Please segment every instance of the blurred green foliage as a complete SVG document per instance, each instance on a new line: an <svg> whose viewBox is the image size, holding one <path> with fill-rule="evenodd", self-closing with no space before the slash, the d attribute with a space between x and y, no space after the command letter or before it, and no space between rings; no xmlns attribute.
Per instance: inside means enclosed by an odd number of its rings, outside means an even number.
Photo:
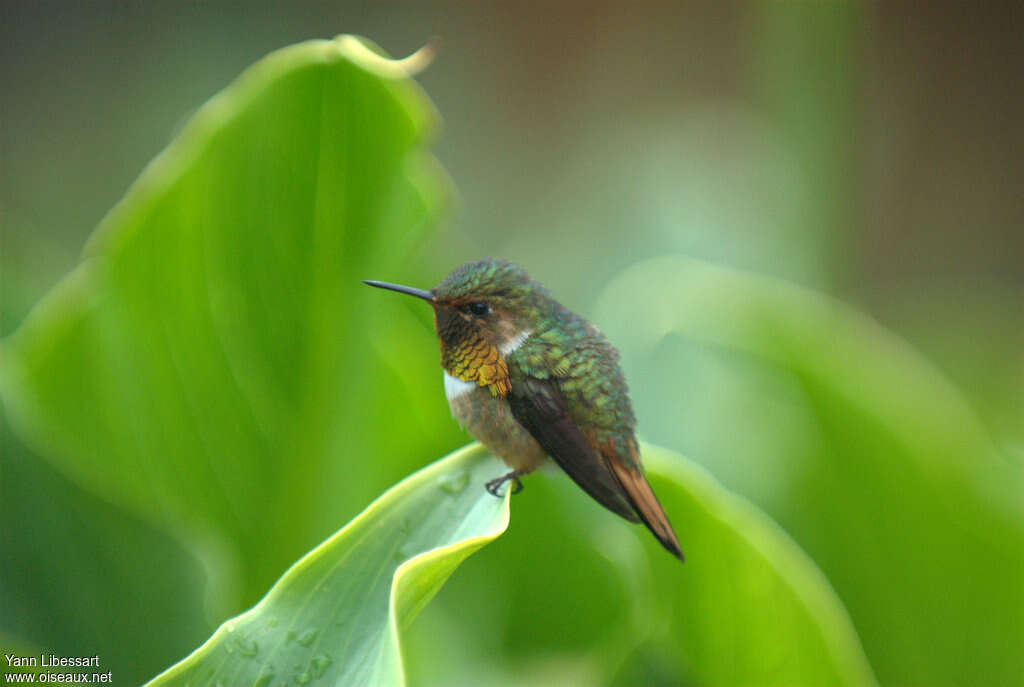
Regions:
<svg viewBox="0 0 1024 687"><path fill-rule="evenodd" d="M21 656L37 656L46 651L62 651L77 656L103 655L102 671L113 670L123 684L141 683L159 667L176 660L195 647L197 640L209 631L202 604L207 577L196 559L165 531L112 504L61 476L50 464L24 446L4 421L0 430L2 453L0 518L0 649ZM166 618L157 626L153 619Z"/></svg>
<svg viewBox="0 0 1024 687"><path fill-rule="evenodd" d="M318 77L322 65L285 73L287 91L262 93L251 74L233 89L232 101L271 107L263 118L214 107L182 132L176 159L159 158L105 223L130 228L99 233L74 275L20 323L41 288L35 251L66 255L77 242L34 231L13 203L2 209L4 415L16 420L17 437L4 425L1 445L0 638L73 656L99 652L124 684L139 683L199 644L216 624L253 603L292 561L349 519L387 486L465 440L448 417L427 314L414 304L380 303L361 294L357 278L383 278L429 287L458 262L489 251L519 260L621 345L643 431L650 438L697 458L728 486L764 508L819 565L847 610L881 685L1024 684L1024 580L1021 463L1005 450L1020 440L1019 302L992 284L952 301L938 287L931 292L891 288L872 273L871 288L857 293L880 313L914 313L906 332L971 391L970 403L915 351L878 325L831 300L738 270L718 270L700 262L648 259L664 253L687 253L840 293L863 245L850 232L858 190L847 173L857 156L845 137L858 63L861 14L850 9L760 6L739 23L762 30L752 52L757 67L721 74L713 60L687 62L685 87L698 95L685 107L673 102L621 127L638 69L674 69L673 61L604 48L592 74L624 71L620 101L551 89L562 110L588 101L589 129L569 118L539 123L519 108L497 133L481 126L496 95L515 91L477 65L465 64L480 87L457 92L472 105L451 123L445 159L468 191L465 226L444 236L429 234L445 182L417 147L430 128L431 111L408 83L361 80L358 70L341 74L345 89ZM467 561L411 629L407 649L413 683L677 684L695 674L667 636L635 637L637 626L649 632L648 609L665 599L699 562L695 532L675 512L689 512L676 500L669 508L691 559L680 570L636 553L633 534L561 480L537 474L517 498L510 531ZM997 164L963 178L990 180L956 186L958 201L984 229L987 205L976 188L996 189L1003 174ZM11 399L13 354L31 370L50 414ZM708 50L716 23L662 18L651 26L684 26L690 50ZM522 86L531 93L563 54L527 51ZM35 184L56 198L65 190L36 169L4 170L4 187ZM719 588L686 602L697 606L694 624L738 599ZM757 83L751 108L734 108L716 98L732 81ZM872 201L864 226L885 227L885 195L865 185ZM68 227L92 200L56 204L53 217ZM632 25L609 15L593 29L611 42ZM900 238L878 243L900 273ZM914 218L960 217L940 201ZM19 126L20 139L46 145L48 131ZM908 221L905 255L927 250ZM897 184L888 156L875 184ZM213 72L194 68L184 82L202 84ZM453 90L442 81L430 91L451 102ZM916 176L944 169L943 164L912 165ZM60 149L39 159L76 163ZM739 619L709 630L743 629ZM974 239L954 251L969 258Z"/></svg>
<svg viewBox="0 0 1024 687"><path fill-rule="evenodd" d="M432 114L409 82L381 80L343 59L334 43L323 43L319 53L304 47L257 64L220 97L210 102L111 213L90 242L86 260L33 314L6 346L8 383L22 393L7 397L8 407L68 472L92 489L159 522L172 521L187 542L210 530L231 547L201 554L244 569L242 602L253 603L282 571L326 531L323 501L346 498L351 478L340 454L367 454L380 440L373 436L396 404L407 405L405 383L384 385L372 344L388 335L370 315L356 275L385 270L401 256L394 246L412 247L441 196L424 157L413 149L426 133ZM398 454L423 452L425 425L417 424L387 441ZM368 461L367 472L381 469L377 461Z"/></svg>
<svg viewBox="0 0 1024 687"><path fill-rule="evenodd" d="M737 429L716 441L731 448L729 462L717 466L757 502L765 505L821 566L852 613L877 673L930 684L1013 684L1024 675L1024 584L1024 482L1020 471L1000 454L961 395L905 344L868 319L836 301L781 281L669 256L642 263L621 274L604 292L597 311L609 335L620 343L631 379L647 388L646 403L674 403L680 380L687 380L694 395L691 418L725 413ZM651 434L673 445L680 440L677 422L650 427ZM720 421L707 423L707 433L723 426Z"/></svg>

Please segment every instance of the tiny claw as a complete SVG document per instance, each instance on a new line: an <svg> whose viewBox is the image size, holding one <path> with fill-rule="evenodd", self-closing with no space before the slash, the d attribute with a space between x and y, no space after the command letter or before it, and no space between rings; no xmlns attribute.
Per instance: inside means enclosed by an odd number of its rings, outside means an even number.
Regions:
<svg viewBox="0 0 1024 687"><path fill-rule="evenodd" d="M485 488L487 492L491 494L492 496L499 497L497 490L504 481L502 478L499 478L488 481L485 485Z"/></svg>
<svg viewBox="0 0 1024 687"><path fill-rule="evenodd" d="M518 494L523 488L518 471L512 471L502 476L494 479L485 483L485 489L492 495L499 498L502 496L497 492L503 484L508 481L512 481L513 483L511 494Z"/></svg>

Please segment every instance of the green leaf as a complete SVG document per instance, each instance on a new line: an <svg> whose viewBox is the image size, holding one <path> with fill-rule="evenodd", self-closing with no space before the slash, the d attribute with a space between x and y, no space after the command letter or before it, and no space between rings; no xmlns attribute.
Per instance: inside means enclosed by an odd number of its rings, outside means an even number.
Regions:
<svg viewBox="0 0 1024 687"><path fill-rule="evenodd" d="M655 656L661 672L673 676L668 684L733 685L875 685L875 681L848 614L819 569L779 526L748 502L723 488L703 468L670 452L646 444L642 456L659 499L673 520L689 559L681 569L651 542L644 540L650 568L642 564L631 571L646 573L634 583L647 593L637 595L645 602L631 607L631 634L636 648L618 677L621 684L651 684L656 681L644 659Z"/></svg>
<svg viewBox="0 0 1024 687"><path fill-rule="evenodd" d="M263 685L276 684L405 685L400 634L465 558L503 533L509 522L508 495L497 500L482 485L504 469L480 447L473 444L417 472L386 492L350 523L291 567L254 608L222 625L210 639L186 659L155 678L150 685Z"/></svg>
<svg viewBox="0 0 1024 687"><path fill-rule="evenodd" d="M564 475L528 475L523 492L514 497L515 522L498 545L484 549L452 580L410 632L409 671L414 684L544 685L572 674L572 685L875 685L875 680L848 615L821 572L787 534L753 505L722 487L703 468L669 451L645 444L642 448L647 473L682 542L687 558L683 565L667 554L644 528L629 524L600 508ZM450 603L453 622L441 612Z"/></svg>
<svg viewBox="0 0 1024 687"><path fill-rule="evenodd" d="M998 452L960 393L903 342L866 317L833 300L783 282L671 256L639 263L610 284L600 301L597 320L623 351L623 360L638 395L638 412L650 437L670 445L683 445L712 464L716 475L761 506L791 533L823 570L851 614L876 673L883 684L1024 684L1024 633L1024 474Z"/></svg>
<svg viewBox="0 0 1024 687"><path fill-rule="evenodd" d="M30 446L79 484L175 533L201 557L213 579L218 614L254 602L287 565L353 514L357 504L435 455L458 434L437 387L436 348L405 305L372 292L358 280L395 274L447 203L447 179L424 148L436 116L420 90L393 64L352 38L311 42L280 50L256 64L199 110L177 138L154 160L100 226L87 247L87 259L48 296L0 349L0 391L14 427ZM392 354L410 345L391 340L411 330L423 339L398 376ZM408 408L403 432L380 432L394 420L394 408ZM418 278L423 268L402 267L405 278Z"/></svg>

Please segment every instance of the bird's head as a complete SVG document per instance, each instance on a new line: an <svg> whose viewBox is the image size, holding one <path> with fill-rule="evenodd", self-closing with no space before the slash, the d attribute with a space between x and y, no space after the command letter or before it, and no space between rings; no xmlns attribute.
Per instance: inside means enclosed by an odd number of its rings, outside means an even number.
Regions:
<svg viewBox="0 0 1024 687"><path fill-rule="evenodd" d="M525 271L512 263L488 258L464 264L454 270L433 289L426 290L384 282L365 280L366 284L417 297L429 303L434 309L436 331L441 342L442 364L447 372L467 381L471 378L482 384L473 367L487 366L504 367L504 358L534 332L549 309L550 297L543 287L531 280ZM483 374L485 380L500 375L501 369L496 369L493 375Z"/></svg>

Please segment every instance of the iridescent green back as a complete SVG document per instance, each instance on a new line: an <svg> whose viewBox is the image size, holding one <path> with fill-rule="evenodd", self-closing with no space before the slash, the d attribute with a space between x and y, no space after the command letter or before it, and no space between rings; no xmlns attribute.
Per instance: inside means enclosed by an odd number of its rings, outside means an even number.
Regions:
<svg viewBox="0 0 1024 687"><path fill-rule="evenodd" d="M586 432L590 430L599 442L613 440L620 455L630 456L630 444L634 442L635 419L629 398L626 380L618 364L618 352L595 327L546 295L548 315L538 320L539 325L523 345L508 357L511 378L514 384L519 374L544 379L555 379L567 400L571 420Z"/></svg>

